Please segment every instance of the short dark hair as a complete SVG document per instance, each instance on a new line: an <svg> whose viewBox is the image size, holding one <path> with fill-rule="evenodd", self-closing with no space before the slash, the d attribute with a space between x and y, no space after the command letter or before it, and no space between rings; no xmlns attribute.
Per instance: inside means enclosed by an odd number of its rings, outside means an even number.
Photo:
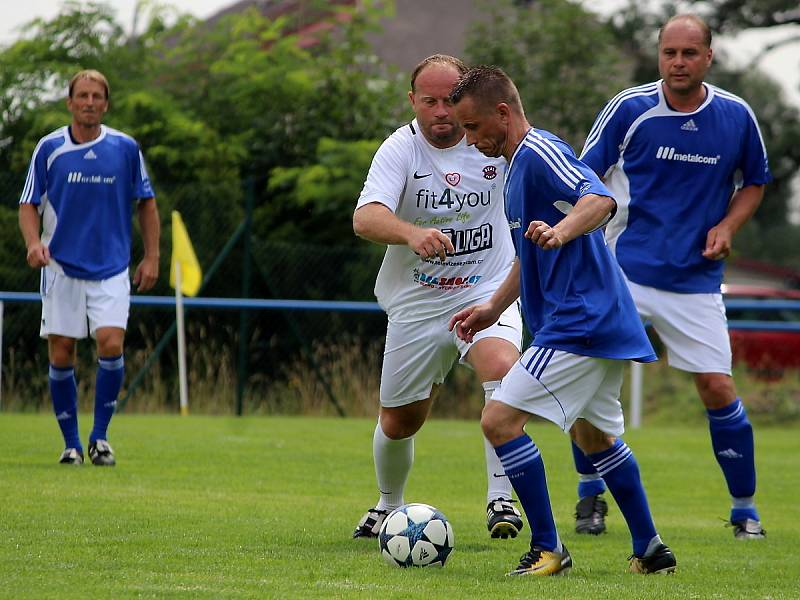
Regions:
<svg viewBox="0 0 800 600"><path fill-rule="evenodd" d="M703 41L707 47L711 47L712 37L712 33L707 23L700 17L694 14L688 13L672 16L667 22L663 24L658 33L658 43L660 46L663 33L667 26L676 21L681 20L687 20L693 22L700 28L703 35Z"/></svg>
<svg viewBox="0 0 800 600"><path fill-rule="evenodd" d="M454 67L460 75L462 75L467 72L468 68L464 62L457 58L449 55L439 54L434 54L421 61L414 69L411 76L411 91L415 93L415 82L420 73L429 65L436 64Z"/></svg>
<svg viewBox="0 0 800 600"><path fill-rule="evenodd" d="M522 105L517 88L509 76L500 67L482 65L470 69L458 79L450 95L450 100L457 105L463 98L468 96L476 99L484 105L495 106L501 102L522 111Z"/></svg>

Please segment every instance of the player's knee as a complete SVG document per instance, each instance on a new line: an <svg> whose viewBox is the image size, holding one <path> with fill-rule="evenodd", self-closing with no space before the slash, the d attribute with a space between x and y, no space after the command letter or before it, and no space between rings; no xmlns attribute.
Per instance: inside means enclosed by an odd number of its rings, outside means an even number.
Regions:
<svg viewBox="0 0 800 600"><path fill-rule="evenodd" d="M481 419L481 427L485 437L495 447L515 438L522 434L522 426L516 424L514 420L510 419L503 409L503 405L497 402L490 402L484 409Z"/></svg>
<svg viewBox="0 0 800 600"><path fill-rule="evenodd" d="M383 432L388 438L394 440L405 439L412 436L417 433L422 426L425 420L425 415L420 414L419 411L404 409L407 407L401 407L389 410L382 409L380 419L380 425Z"/></svg>
<svg viewBox="0 0 800 600"><path fill-rule="evenodd" d="M700 397L706 407L712 409L717 409L725 407L735 401L736 395L733 379L727 375L719 373L705 373L696 375L695 381Z"/></svg>

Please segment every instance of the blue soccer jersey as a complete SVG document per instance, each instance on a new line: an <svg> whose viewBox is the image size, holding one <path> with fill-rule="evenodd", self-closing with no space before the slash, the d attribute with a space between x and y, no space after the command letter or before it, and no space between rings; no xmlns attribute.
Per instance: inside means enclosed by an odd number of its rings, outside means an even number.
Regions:
<svg viewBox="0 0 800 600"><path fill-rule="evenodd" d="M523 315L528 327L534 334L535 345L587 356L616 359L631 359L648 362L656 359L618 265L610 253L600 230L583 235L554 250L544 250L523 236L531 220L540 220L553 226L564 217L581 197L591 193L606 196L612 195L591 169L579 161L566 143L547 131L531 129L516 150L511 160L505 183L506 211L521 269L521 292Z"/></svg>
<svg viewBox="0 0 800 600"><path fill-rule="evenodd" d="M130 262L132 212L134 200L154 197L141 152L135 140L116 130L101 125L101 135L89 142L77 145L71 138L68 127L61 128L41 139L35 149L20 202L38 206L43 222L42 242L47 245L51 256L68 276L81 279L96 280L106 279L125 270Z"/></svg>
<svg viewBox="0 0 800 600"><path fill-rule="evenodd" d="M724 266L723 261L713 261L702 257L708 231L723 219L735 189L750 185L766 184L771 180L765 147L753 112L744 100L706 83L707 96L702 105L694 112L677 112L667 104L660 81L628 89L615 96L600 113L586 140L581 159L604 179L618 203L617 214L607 227L606 237L626 276L635 283L680 293L719 293Z"/></svg>

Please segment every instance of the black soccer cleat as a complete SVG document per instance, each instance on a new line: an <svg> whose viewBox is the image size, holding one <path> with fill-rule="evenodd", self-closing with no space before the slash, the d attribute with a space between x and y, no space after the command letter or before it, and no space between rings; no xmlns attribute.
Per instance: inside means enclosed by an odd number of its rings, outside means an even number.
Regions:
<svg viewBox="0 0 800 600"><path fill-rule="evenodd" d="M766 532L761 525L760 521L748 518L744 519L743 521L731 522L728 525L733 527L733 534L735 538L739 540L762 539L766 538Z"/></svg>
<svg viewBox="0 0 800 600"><path fill-rule="evenodd" d="M571 556L566 547L562 545L562 551L560 552L546 550L536 547L531 547L531 550L525 554L520 559L520 565L513 571L506 574L510 576L544 576L567 575L573 564Z"/></svg>
<svg viewBox="0 0 800 600"><path fill-rule="evenodd" d="M79 450L75 448L66 448L61 455L59 459L60 464L74 465L78 466L83 464L84 460L83 453Z"/></svg>
<svg viewBox="0 0 800 600"><path fill-rule="evenodd" d="M500 538L504 539L511 538L515 538L524 525L519 511L513 505L514 500L498 498L489 502L487 506L487 528L494 539Z"/></svg>
<svg viewBox="0 0 800 600"><path fill-rule="evenodd" d="M372 508L367 511L359 522L352 535L353 539L366 538L378 538L380 529L383 523L390 511Z"/></svg>
<svg viewBox="0 0 800 600"><path fill-rule="evenodd" d="M641 574L673 574L676 568L676 559L669 547L662 543L658 545L654 551L649 555L644 557L637 557L633 554L629 559L631 572Z"/></svg>
<svg viewBox="0 0 800 600"><path fill-rule="evenodd" d="M606 531L605 518L608 512L608 506L601 494L589 496L580 499L577 504L575 513L576 521L575 529L576 533L583 534L599 535Z"/></svg>
<svg viewBox="0 0 800 600"><path fill-rule="evenodd" d="M93 465L98 466L115 466L115 458L111 447L106 440L100 439L90 443L88 452Z"/></svg>

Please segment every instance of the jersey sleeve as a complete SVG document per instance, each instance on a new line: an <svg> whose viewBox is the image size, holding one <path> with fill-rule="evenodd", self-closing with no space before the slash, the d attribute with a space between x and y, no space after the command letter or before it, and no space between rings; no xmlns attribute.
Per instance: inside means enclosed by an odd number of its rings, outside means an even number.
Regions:
<svg viewBox="0 0 800 600"><path fill-rule="evenodd" d="M20 204L27 204L40 205L42 196L44 195L47 189L47 156L41 141L34 150L19 203Z"/></svg>
<svg viewBox="0 0 800 600"><path fill-rule="evenodd" d="M580 159L601 177L605 177L611 167L615 165L619 159L621 146L629 125L625 116L625 106L615 97L600 111L587 137Z"/></svg>
<svg viewBox="0 0 800 600"><path fill-rule="evenodd" d="M357 208L373 202L381 203L395 213L405 188L412 159L413 148L396 135L392 135L381 144L373 159L357 204Z"/></svg>
<svg viewBox="0 0 800 600"><path fill-rule="evenodd" d="M589 166L577 158L572 150L566 143L543 139L539 139L531 147L537 155L539 160L534 161L534 176L539 185L544 184L546 196L569 202L572 206L582 197L589 194L594 194L609 197L613 199L613 195Z"/></svg>
<svg viewBox="0 0 800 600"><path fill-rule="evenodd" d="M743 142L743 149L738 167L742 175L742 186L761 185L771 182L772 178L769 168L767 153L756 118L749 107L747 107L746 125Z"/></svg>
<svg viewBox="0 0 800 600"><path fill-rule="evenodd" d="M135 157L135 162L133 171L134 175L134 197L137 199L146 199L155 197L154 193L147 170L143 155L137 146Z"/></svg>

